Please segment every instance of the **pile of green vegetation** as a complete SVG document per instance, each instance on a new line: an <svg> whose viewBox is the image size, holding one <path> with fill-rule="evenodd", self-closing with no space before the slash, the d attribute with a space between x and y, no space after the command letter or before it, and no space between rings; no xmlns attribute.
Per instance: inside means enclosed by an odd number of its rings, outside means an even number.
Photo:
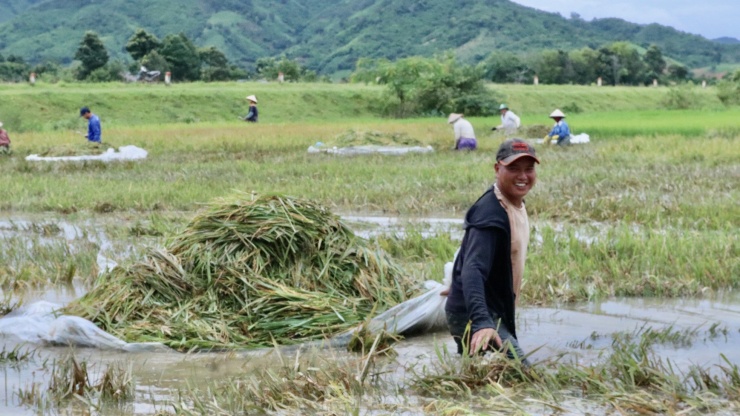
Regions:
<svg viewBox="0 0 740 416"><path fill-rule="evenodd" d="M372 312L384 310L407 299L411 293L412 283L384 251L372 248L327 210L308 202L281 196L264 196L253 198L245 195L229 200L218 200L191 221L188 226L163 249L152 249L143 261L128 267L118 267L101 277L89 293L66 308L66 313L90 319L103 329L128 341L144 342L157 341L177 349L270 346L274 343L289 344L319 338L346 330L367 318Z"/></svg>
<svg viewBox="0 0 740 416"><path fill-rule="evenodd" d="M48 147L39 152L38 155L44 157L82 156L85 155L99 155L105 153L107 149L113 146L107 144L83 143L76 144L62 144Z"/></svg>
<svg viewBox="0 0 740 416"><path fill-rule="evenodd" d="M517 135L523 138L541 138L548 134L552 128L545 125L539 124L535 124L533 125L522 125L519 129Z"/></svg>
<svg viewBox="0 0 740 416"><path fill-rule="evenodd" d="M338 146L346 147L349 146L373 145L386 146L419 146L423 145L420 141L412 137L405 133L392 132L364 131L351 129L337 136L332 144Z"/></svg>

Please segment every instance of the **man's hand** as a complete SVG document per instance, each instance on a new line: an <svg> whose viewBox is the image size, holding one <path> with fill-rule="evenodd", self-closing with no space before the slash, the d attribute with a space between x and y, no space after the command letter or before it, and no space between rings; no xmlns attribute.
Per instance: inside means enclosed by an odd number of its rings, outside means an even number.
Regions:
<svg viewBox="0 0 740 416"><path fill-rule="evenodd" d="M484 351L488 349L490 341L493 339L495 345L500 347L502 345L502 341L500 337L497 333L493 328L483 328L474 333L471 339L470 350L470 355L477 354L479 350Z"/></svg>
<svg viewBox="0 0 740 416"><path fill-rule="evenodd" d="M449 287L440 292L440 296L445 296L445 297L449 295L450 291L450 289Z"/></svg>

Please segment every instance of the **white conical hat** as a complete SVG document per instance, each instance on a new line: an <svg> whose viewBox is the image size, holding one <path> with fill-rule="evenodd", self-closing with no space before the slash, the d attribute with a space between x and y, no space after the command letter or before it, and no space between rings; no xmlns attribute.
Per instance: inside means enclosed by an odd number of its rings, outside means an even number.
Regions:
<svg viewBox="0 0 740 416"><path fill-rule="evenodd" d="M451 113L448 118L448 123L451 124L455 122L459 119L463 117L463 114L453 113Z"/></svg>
<svg viewBox="0 0 740 416"><path fill-rule="evenodd" d="M4 126L3 125L2 121L1 123L0 121L0 127Z"/></svg>
<svg viewBox="0 0 740 416"><path fill-rule="evenodd" d="M562 111L558 109L556 109L551 113L549 117L552 118L558 117L560 118L564 118L566 117Z"/></svg>
<svg viewBox="0 0 740 416"><path fill-rule="evenodd" d="M252 101L256 103L258 102L256 96L254 95L250 95L246 97L247 100Z"/></svg>

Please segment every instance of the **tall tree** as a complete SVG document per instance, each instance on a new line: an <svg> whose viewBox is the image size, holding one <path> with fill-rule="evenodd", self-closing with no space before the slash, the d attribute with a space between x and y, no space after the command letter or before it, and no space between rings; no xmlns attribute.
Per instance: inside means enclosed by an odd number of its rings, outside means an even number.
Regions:
<svg viewBox="0 0 740 416"><path fill-rule="evenodd" d="M147 55L161 46L161 43L157 37L147 32L143 29L138 29L132 37L128 41L125 47L126 51L131 55L134 60L139 61Z"/></svg>
<svg viewBox="0 0 740 416"><path fill-rule="evenodd" d="M231 74L228 61L224 53L214 46L209 47L200 49L198 50L203 67L201 77L204 81L212 81L227 80L230 78Z"/></svg>
<svg viewBox="0 0 740 416"><path fill-rule="evenodd" d="M663 73L666 67L666 62L663 56L661 49L655 45L651 45L647 50L645 54L643 59L649 71L659 76Z"/></svg>
<svg viewBox="0 0 740 416"><path fill-rule="evenodd" d="M75 55L75 59L80 61L81 65L78 72L78 79L85 79L93 71L104 66L108 61L109 57L105 47L102 42L97 33L88 30L85 34Z"/></svg>
<svg viewBox="0 0 740 416"><path fill-rule="evenodd" d="M201 59L197 49L183 32L178 35L168 35L163 41L159 53L168 63L174 79L179 80L191 81L198 80L200 76Z"/></svg>
<svg viewBox="0 0 740 416"><path fill-rule="evenodd" d="M530 81L534 71L516 55L512 52L496 51L490 54L481 64L483 68L485 78L497 83L521 83Z"/></svg>

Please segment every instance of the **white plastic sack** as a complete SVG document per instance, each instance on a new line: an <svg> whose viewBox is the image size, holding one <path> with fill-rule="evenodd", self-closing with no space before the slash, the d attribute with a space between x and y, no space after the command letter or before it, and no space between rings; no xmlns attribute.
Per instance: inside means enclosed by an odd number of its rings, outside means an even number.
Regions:
<svg viewBox="0 0 740 416"><path fill-rule="evenodd" d="M447 330L445 307L447 297L439 294L450 286L454 262L459 253L459 248L455 253L453 261L445 264L444 271L444 279L442 284L434 281L427 281L424 285L427 290L424 294L408 300L394 307L372 319L368 324L368 330L372 333L378 333L383 330L393 334L408 335ZM338 346L347 344L356 330L361 329L361 326L331 338L333 345Z"/></svg>
<svg viewBox="0 0 740 416"><path fill-rule="evenodd" d="M428 146L424 147L420 146L387 146L371 145L340 147L342 148L334 147L312 145L308 149L308 153L314 154L319 153L323 153L341 155L357 155L372 154L395 155L402 155L410 153L427 153L434 152L433 146Z"/></svg>
<svg viewBox="0 0 740 416"><path fill-rule="evenodd" d="M98 155L61 156L49 157L44 157L33 154L26 157L26 161L99 161L106 162L115 161L136 160L145 159L149 153L145 150L133 145L122 146L116 151L112 148L107 149L105 153Z"/></svg>
<svg viewBox="0 0 740 416"><path fill-rule="evenodd" d="M45 301L39 301L19 308L0 319L0 336L15 338L21 341L35 344L50 345L58 345L122 350L131 352L146 351L167 351L171 349L160 343L128 343L102 330L90 321L76 316L60 315L55 314L61 306Z"/></svg>

